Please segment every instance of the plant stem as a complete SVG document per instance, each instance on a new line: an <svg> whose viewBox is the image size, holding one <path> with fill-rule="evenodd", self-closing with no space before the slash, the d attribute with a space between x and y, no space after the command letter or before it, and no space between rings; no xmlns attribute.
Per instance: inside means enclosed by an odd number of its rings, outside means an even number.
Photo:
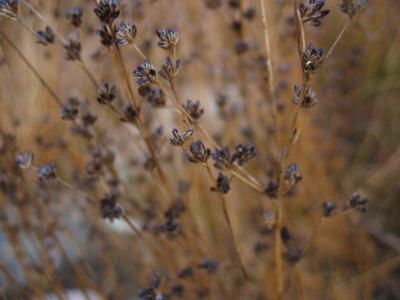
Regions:
<svg viewBox="0 0 400 300"><path fill-rule="evenodd" d="M33 6L26 0L21 0L22 3L30 10L46 25L52 28L52 29L55 34L60 40L63 44L66 44L67 42L65 38L52 26L50 24L46 18L37 10L36 10L34 6Z"/></svg>
<svg viewBox="0 0 400 300"><path fill-rule="evenodd" d="M61 98L57 95L54 91L47 83L40 74L35 68L29 61L26 57L20 50L13 42L4 32L0 31L0 33L3 37L15 51L18 55L24 62L27 66L34 74L40 82L51 95L58 105L58 106L62 107L63 106Z"/></svg>
<svg viewBox="0 0 400 300"><path fill-rule="evenodd" d="M351 23L352 19L351 20L350 16L342 28L339 34L335 40L325 56L324 57L321 62L321 64L327 60L331 55L333 51L341 39Z"/></svg>
<svg viewBox="0 0 400 300"><path fill-rule="evenodd" d="M230 237L230 238L232 242L235 254L236 259L239 265L241 272L243 276L246 281L249 281L249 277L244 265L239 249L238 243L235 236L226 203L226 199L222 193L218 192L217 193L219 197L220 197L223 210L224 217L227 224ZM216 180L209 166L205 162L205 166L209 175L209 176L213 183L217 181Z"/></svg>
<svg viewBox="0 0 400 300"><path fill-rule="evenodd" d="M260 0L261 11L263 27L264 32L265 48L266 56L267 60L266 65L268 76L268 93L272 108L273 133L272 135L275 141L276 138L276 131L278 127L277 106L276 96L274 83L274 79L272 63L272 58L271 51L269 34L268 29L267 17L265 9L265 0Z"/></svg>

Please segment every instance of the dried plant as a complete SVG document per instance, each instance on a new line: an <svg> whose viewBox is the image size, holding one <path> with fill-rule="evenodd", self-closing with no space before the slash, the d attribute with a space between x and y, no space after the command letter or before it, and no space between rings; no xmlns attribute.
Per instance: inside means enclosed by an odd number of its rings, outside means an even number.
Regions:
<svg viewBox="0 0 400 300"><path fill-rule="evenodd" d="M397 61L398 25L387 17L385 33L369 34L370 24L382 19L386 11L378 0L368 2L368 20L362 13L366 0L328 1L320 0L270 1L263 0L141 1L100 0L82 1L77 7L66 1L0 0L0 115L0 240L5 242L7 251L0 250L0 287L4 299L68 299L72 292L85 299L315 299L328 298L387 299L399 296L396 284L374 280L386 272L397 280L399 239L374 223L369 216L381 216L375 199L394 198L398 194L373 190L387 187L386 176L399 170L397 133L398 109L391 104L391 112L383 116L384 104L367 105L372 92L389 98L397 95L398 67ZM377 151L354 150L355 131L363 129L370 115L374 121L360 145ZM374 39L385 42L386 52L379 50ZM391 115L386 134L381 123ZM374 161L388 156L390 160L385 164ZM356 42L368 38L368 44ZM341 119L351 114L351 120Z"/></svg>

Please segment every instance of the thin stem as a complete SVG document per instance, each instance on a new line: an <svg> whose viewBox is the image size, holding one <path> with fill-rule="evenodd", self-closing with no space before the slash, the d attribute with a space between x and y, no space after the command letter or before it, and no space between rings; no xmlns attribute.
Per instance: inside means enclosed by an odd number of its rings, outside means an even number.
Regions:
<svg viewBox="0 0 400 300"><path fill-rule="evenodd" d="M133 232L142 238L144 238L142 233L138 227L137 229L137 226L133 224L131 220L124 214L122 214L122 218L128 225Z"/></svg>
<svg viewBox="0 0 400 300"><path fill-rule="evenodd" d="M97 81L94 76L90 71L83 60L80 57L78 61L78 62L83 71L84 71L90 80L93 85L96 89L98 88L98 84Z"/></svg>
<svg viewBox="0 0 400 300"><path fill-rule="evenodd" d="M274 247L275 269L275 275L277 283L276 286L277 295L277 299L282 299L284 290L283 267L283 261L282 256L283 250L283 246L281 234L282 222L283 218L282 217L282 205L280 199L277 199L276 204L276 220L274 228L274 242L275 240Z"/></svg>
<svg viewBox="0 0 400 300"><path fill-rule="evenodd" d="M173 93L172 101L173 101L177 108L199 131L203 133L206 138L212 143L214 147L221 148L220 146L210 134L200 125L199 125L197 121L192 118L182 106L180 103L179 98L174 85L172 81L169 85ZM235 167L247 176L251 181L258 186L257 190L261 190L260 186L261 186L260 182L247 172L242 166L236 165L235 166ZM159 87L164 90L167 93L161 86ZM251 186L254 187L254 185Z"/></svg>
<svg viewBox="0 0 400 300"><path fill-rule="evenodd" d="M255 184L251 181L245 178L237 172L233 170L231 170L232 175L243 182L248 185L254 189L258 192L264 195L265 194L263 190L257 185Z"/></svg>
<svg viewBox="0 0 400 300"><path fill-rule="evenodd" d="M141 120L140 115L138 115L137 123L137 127L142 135L149 152L152 159L155 164L157 172L160 178L169 190L169 186L165 174L161 166L161 163L154 148L153 143L150 137L146 133ZM122 75L128 89L129 96L136 110L139 111L140 108L135 98L129 79L128 73L120 50L117 44L116 46L118 61L121 67ZM139 48L138 49L134 43L133 45L136 49L146 60L146 58Z"/></svg>
<svg viewBox="0 0 400 300"><path fill-rule="evenodd" d="M40 82L51 95L52 97L61 108L63 106L61 98L57 95L54 91L47 83L40 74L35 68L29 61L26 57L13 42L12 40L8 38L6 34L1 31L0 32L0 33L9 44L16 52L18 55L24 62L27 66L34 74Z"/></svg>
<svg viewBox="0 0 400 300"><path fill-rule="evenodd" d="M28 26L20 19L18 17L17 21L21 26L29 32L36 38L36 33Z"/></svg>
<svg viewBox="0 0 400 300"><path fill-rule="evenodd" d="M97 90L98 84L94 76L90 71L83 60L81 59L83 58L80 58L76 61L78 62L80 66L87 75L92 83L95 87ZM17 22L33 35L36 39L36 33L29 27L23 22L19 19L17 19ZM61 40L63 45L67 44L67 42L60 34L53 30L60 39ZM47 24L46 20L32 7L33 10L32 10L35 14L39 14L41 16L40 19L46 24Z"/></svg>
<svg viewBox="0 0 400 300"><path fill-rule="evenodd" d="M131 99L131 101L136 110L139 110L139 106L136 100L130 83L127 69L123 59L121 51L118 45L116 43L117 57L119 62L121 66L121 69L123 73L123 77L128 90L129 95Z"/></svg>
<svg viewBox="0 0 400 300"><path fill-rule="evenodd" d="M298 134L297 124L301 110L301 103L299 103L296 108L292 121L291 130L291 135L282 157L280 160L277 177L278 189L278 199L276 199L276 204L275 208L276 220L274 230L274 237L275 245L274 249L275 263L275 274L277 282L276 285L277 299L282 300L284 292L283 256L283 244L281 235L281 231L283 222L283 213L282 199L283 185L281 182L281 178L286 160L289 154L291 146ZM303 100L306 90L307 82L307 78L303 70L302 61L302 54L306 46L306 42L304 29L304 25L301 19L300 13L298 10L298 1L294 0L294 12L296 21L297 37L299 59L302 71L303 84L300 99Z"/></svg>
<svg viewBox="0 0 400 300"><path fill-rule="evenodd" d="M272 62L272 57L271 52L270 41L267 22L267 17L265 9L265 5L264 0L260 0L261 11L264 34L265 46L266 57L267 59L266 66L268 74L268 93L272 106L272 111L273 133L273 138L276 139L276 131L278 126L277 111L277 105L274 81Z"/></svg>
<svg viewBox="0 0 400 300"><path fill-rule="evenodd" d="M123 122L127 122L127 120L125 118L117 108L111 103L107 104L107 105L113 112L118 118L119 120Z"/></svg>
<svg viewBox="0 0 400 300"><path fill-rule="evenodd" d="M324 57L321 62L321 64L327 60L330 56L337 45L342 38L344 34L348 28L351 23L352 19L350 18L348 18L348 19L342 28L339 34L328 51L327 53Z"/></svg>
<svg viewBox="0 0 400 300"><path fill-rule="evenodd" d="M313 230L309 241L306 248L305 249L302 254L302 258L306 256L310 250L312 246L313 245L314 245L317 235L319 229L323 219L322 216L319 216L317 221L315 225L313 226Z"/></svg>
<svg viewBox="0 0 400 300"><path fill-rule="evenodd" d="M145 60L147 60L146 54L145 56L144 54L135 43L132 43L133 48L134 48L139 55Z"/></svg>
<svg viewBox="0 0 400 300"><path fill-rule="evenodd" d="M56 36L60 39L63 44L66 44L67 42L65 38L52 26L51 25L46 18L27 1L25 0L21 0L21 2L37 16L44 24L52 28L52 29Z"/></svg>
<svg viewBox="0 0 400 300"><path fill-rule="evenodd" d="M240 267L241 272L246 281L248 281L249 277L247 272L244 266L239 249L238 243L235 236L233 229L232 224L227 207L226 202L226 198L219 192L217 192L221 200L225 221L226 221L231 240L233 244L236 259ZM205 166L209 175L210 179L214 182L216 181L209 166L206 163Z"/></svg>

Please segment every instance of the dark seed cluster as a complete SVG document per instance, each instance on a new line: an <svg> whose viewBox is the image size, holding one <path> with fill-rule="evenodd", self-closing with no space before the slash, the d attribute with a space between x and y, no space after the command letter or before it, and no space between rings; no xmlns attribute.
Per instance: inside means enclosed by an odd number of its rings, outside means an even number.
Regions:
<svg viewBox="0 0 400 300"><path fill-rule="evenodd" d="M173 137L170 139L170 143L175 146L183 146L188 139L192 136L193 132L194 131L190 129L184 132L180 133L177 129L173 129L172 132Z"/></svg>
<svg viewBox="0 0 400 300"><path fill-rule="evenodd" d="M119 8L120 0L100 0L97 6L94 10L94 12L101 22L105 24L112 24L113 21L119 16L120 12Z"/></svg>
<svg viewBox="0 0 400 300"><path fill-rule="evenodd" d="M195 101L188 99L186 103L187 104L182 105L182 106L191 117L194 120L199 120L200 118L204 113L204 109L202 108L199 100Z"/></svg>
<svg viewBox="0 0 400 300"><path fill-rule="evenodd" d="M352 18L353 16L359 12L365 7L366 1L367 0L342 0L342 2L339 6L342 12L348 15Z"/></svg>
<svg viewBox="0 0 400 300"><path fill-rule="evenodd" d="M36 169L36 173L40 181L47 181L58 178L57 177L56 172L56 167L55 163L44 163L46 164L39 165Z"/></svg>
<svg viewBox="0 0 400 300"><path fill-rule="evenodd" d="M303 68L305 73L309 75L315 73L320 65L320 63L322 59L324 54L324 50L321 48L316 48L313 44L309 44L308 46L303 53L302 57L303 63Z"/></svg>
<svg viewBox="0 0 400 300"><path fill-rule="evenodd" d="M112 194L108 194L100 200L100 206L101 216L106 219L112 221L121 217L122 213L122 209L121 208L117 203L117 197Z"/></svg>
<svg viewBox="0 0 400 300"><path fill-rule="evenodd" d="M195 140L190 146L190 152L192 156L190 158L189 156L189 161L193 162L194 163L206 163L211 154L211 150L205 146L203 142L200 140Z"/></svg>
<svg viewBox="0 0 400 300"><path fill-rule="evenodd" d="M121 45L126 45L131 44L133 43L137 33L137 29L135 25L134 24L124 23L119 23L115 28L115 32L116 42Z"/></svg>
<svg viewBox="0 0 400 300"><path fill-rule="evenodd" d="M287 166L284 173L284 178L286 182L293 185L298 183L302 178L301 174L300 176L300 171L298 165L294 163L292 163Z"/></svg>
<svg viewBox="0 0 400 300"><path fill-rule="evenodd" d="M146 60L133 71L134 76L137 78L137 83L140 87L141 86L147 85L151 83L157 82L158 78L158 73L156 69L151 63L150 61L146 59Z"/></svg>
<svg viewBox="0 0 400 300"><path fill-rule="evenodd" d="M140 96L141 96L149 103L154 107L157 108L164 107L166 103L166 99L164 91L160 88L147 85L144 85L139 87L138 91Z"/></svg>
<svg viewBox="0 0 400 300"><path fill-rule="evenodd" d="M361 212L365 212L367 210L368 200L366 197L364 197L357 193L353 193L348 200L348 204L351 208Z"/></svg>
<svg viewBox="0 0 400 300"><path fill-rule="evenodd" d="M337 205L335 203L328 201L322 203L322 216L327 217L329 217L333 215L337 207Z"/></svg>
<svg viewBox="0 0 400 300"><path fill-rule="evenodd" d="M317 104L318 100L316 93L313 91L310 85L307 86L305 93L302 100L301 97L302 92L300 87L296 85L295 85L294 89L295 93L295 95L292 101L295 105L299 105L299 104L304 108L310 108Z"/></svg>
<svg viewBox="0 0 400 300"><path fill-rule="evenodd" d="M251 159L256 156L256 151L254 146L252 145L238 144L240 145L237 145L231 159L236 162L241 166L245 163Z"/></svg>
<svg viewBox="0 0 400 300"><path fill-rule="evenodd" d="M212 191L217 192L224 194L226 194L228 193L230 189L230 185L229 178L223 174L221 173L220 172L217 178L216 185L216 186L211 188Z"/></svg>
<svg viewBox="0 0 400 300"><path fill-rule="evenodd" d="M80 27L82 23L83 10L82 9L80 6L72 6L72 7L68 9L65 13L65 16L70 23L74 26L76 27Z"/></svg>
<svg viewBox="0 0 400 300"><path fill-rule="evenodd" d="M36 35L37 41L38 43L43 45L45 46L49 44L53 44L55 40L55 36L53 31L50 26L46 26L44 30L41 30L37 31Z"/></svg>
<svg viewBox="0 0 400 300"><path fill-rule="evenodd" d="M64 47L66 55L66 59L71 61L80 60L81 46L80 42L77 41L73 39L70 39L67 44L64 45Z"/></svg>
<svg viewBox="0 0 400 300"><path fill-rule="evenodd" d="M164 49L170 49L176 46L178 42L180 37L179 33L176 29L170 28L166 29L160 29L156 31L156 33L159 39L158 46Z"/></svg>
<svg viewBox="0 0 400 300"><path fill-rule="evenodd" d="M107 26L103 24L100 30L97 31L100 41L103 46L108 47L112 46L114 43L114 38L112 34L109 30Z"/></svg>
<svg viewBox="0 0 400 300"><path fill-rule="evenodd" d="M27 169L31 167L32 165L33 160L34 156L32 152L20 152L16 154L16 162L18 166L22 169Z"/></svg>
<svg viewBox="0 0 400 300"><path fill-rule="evenodd" d="M304 23L310 22L313 26L317 27L321 25L321 20L328 15L330 11L326 9L324 9L325 1L323 0L305 0L304 2L299 4L299 9L302 19Z"/></svg>
<svg viewBox="0 0 400 300"><path fill-rule="evenodd" d="M14 20L16 20L18 17L18 0L0 0L0 16L2 16L10 18Z"/></svg>
<svg viewBox="0 0 400 300"><path fill-rule="evenodd" d="M106 83L101 84L99 88L98 89L98 93L97 100L99 104L109 104L113 102L116 96L116 89L115 85L104 82Z"/></svg>

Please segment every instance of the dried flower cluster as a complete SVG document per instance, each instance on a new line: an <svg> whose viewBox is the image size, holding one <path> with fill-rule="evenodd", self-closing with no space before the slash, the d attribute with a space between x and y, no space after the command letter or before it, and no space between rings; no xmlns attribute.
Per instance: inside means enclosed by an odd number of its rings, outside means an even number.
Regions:
<svg viewBox="0 0 400 300"><path fill-rule="evenodd" d="M10 18L14 20L16 20L18 17L18 0L0 0L0 16L2 16Z"/></svg>
<svg viewBox="0 0 400 300"><path fill-rule="evenodd" d="M82 23L83 10L82 9L80 6L72 6L72 7L68 9L65 13L65 16L73 26L78 27L80 27Z"/></svg>
<svg viewBox="0 0 400 300"><path fill-rule="evenodd" d="M302 291L307 299L317 295L309 283L309 271L332 270L329 259L316 256L306 261L301 269L295 266L320 248L314 246L321 222L337 222L336 214L366 212L368 199L355 192L342 204L328 200L317 206L322 196L340 189L327 169L338 169L334 163L319 164L330 153L312 140L325 134L326 122L318 114L307 120L308 115L326 113L307 109L319 102L313 87L321 98L350 94L349 90L338 90L336 80L349 77L347 64L329 77L328 84L312 81L328 59L351 23L349 18L327 52L309 42L321 36L321 24L329 18L331 3L322 0L278 1L264 8L268 1L214 0L188 1L131 1L109 0L81 1L80 6L65 5L62 0L49 22L41 2L0 0L0 15L18 22L5 21L0 34L5 60L8 68L8 51L14 50L36 80L27 89L41 85L40 97L54 100L58 115L51 105L31 124L28 116L18 116L21 104L1 105L1 110L13 107L0 123L0 236L8 241L23 275L14 276L1 261L2 280L18 288L18 295L8 297L9 290L13 293L14 287L3 290L7 299L29 299L66 298L67 286L75 287L91 300L93 291L100 299L126 299L134 297L145 300L198 299L280 299L295 297ZM20 39L8 38L8 26L19 26L47 48L35 46L38 54L33 62L18 45ZM342 0L339 9L351 18L363 8L365 0ZM59 60L72 62L63 65L59 83L42 70L46 60L53 66ZM31 146L21 140L26 126L40 123L38 133L32 128L26 136ZM300 77L302 82L294 87L293 105L289 105L291 79ZM346 256L340 270L349 273L349 264L356 270L356 263ZM166 15L172 12L180 13L174 29ZM286 41L292 39L297 43L295 52ZM39 112L40 101L36 101L32 114ZM32 241L32 249L26 249L25 240ZM348 228L351 234L359 234L358 228ZM201 27L188 26L204 19ZM64 57L55 54L58 48L65 53ZM316 214L317 226L309 225ZM38 18L27 23L22 18ZM68 8L61 17L60 7ZM320 285L329 286L323 277ZM316 153L310 159L304 153ZM328 85L330 93L323 94Z"/></svg>
<svg viewBox="0 0 400 300"><path fill-rule="evenodd" d="M317 27L321 25L321 20L328 15L330 11L326 9L324 9L325 4L325 0L306 0L305 2L301 3L300 2L299 9L302 19L304 23L311 22L313 26Z"/></svg>

